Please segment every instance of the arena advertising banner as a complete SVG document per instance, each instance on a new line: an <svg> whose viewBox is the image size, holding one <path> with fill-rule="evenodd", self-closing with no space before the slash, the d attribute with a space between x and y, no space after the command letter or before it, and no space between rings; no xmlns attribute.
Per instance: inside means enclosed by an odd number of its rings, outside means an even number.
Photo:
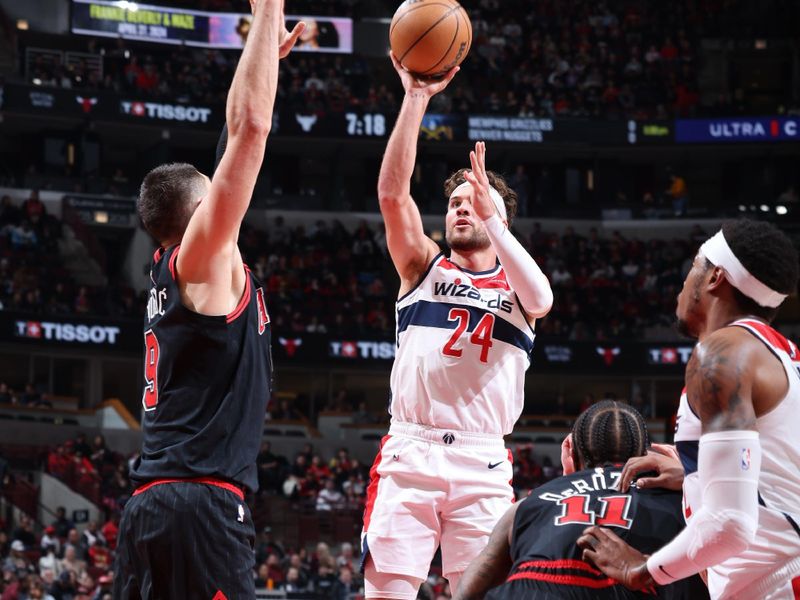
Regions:
<svg viewBox="0 0 800 600"><path fill-rule="evenodd" d="M93 92L27 85L7 84L2 88L2 109L30 113L115 121L127 121L134 123L164 126L193 126L221 128L224 120L224 107L220 105L211 106L196 104L180 104L170 101L142 100L105 91Z"/></svg>
<svg viewBox="0 0 800 600"><path fill-rule="evenodd" d="M710 144L729 143L767 143L793 141L800 141L800 117L747 117L708 119L679 119L675 121L675 143L706 143Z"/></svg>
<svg viewBox="0 0 800 600"><path fill-rule="evenodd" d="M692 353L693 345L671 343L653 344L631 342L609 343L573 342L541 339L536 342L532 356L532 364L546 367L548 371L629 374L642 373L672 375L681 375ZM350 337L309 334L275 335L273 339L273 352L277 362L300 364L314 364L333 363L352 366L371 365L390 367L395 357L396 345L394 339L369 336Z"/></svg>
<svg viewBox="0 0 800 600"><path fill-rule="evenodd" d="M28 314L4 312L0 312L0 340L17 344L24 344L53 347L82 349L87 352L112 350L131 353L140 351L142 346L142 331L141 320L126 321L97 318L80 319L61 315Z"/></svg>
<svg viewBox="0 0 800 600"><path fill-rule="evenodd" d="M496 115L469 115L466 119L466 132L468 141L506 142L534 144L552 143L567 144L618 145L629 143L627 123L619 121L612 121L581 119L563 119L520 117Z"/></svg>
<svg viewBox="0 0 800 600"><path fill-rule="evenodd" d="M541 338L536 340L531 359L533 365L547 368L549 372L615 374L622 375L641 374L682 375L694 347L685 343L597 342L575 342ZM7 343L56 348L77 348L87 353L112 350L126 353L132 356L140 356L143 348L142 321L137 319L79 318L56 315L38 315L0 311L0 343ZM369 335L345 336L275 331L273 335L272 350L276 363L310 366L333 365L344 367L391 367L397 348L394 337Z"/></svg>
<svg viewBox="0 0 800 600"><path fill-rule="evenodd" d="M251 28L252 15L248 13L210 12L143 4L126 0L72 0L71 31L77 34L121 38L159 43L222 49L242 49ZM287 15L286 19L289 30L300 20L306 21L307 29L293 51L301 52L352 53L353 41L353 19L336 17Z"/></svg>

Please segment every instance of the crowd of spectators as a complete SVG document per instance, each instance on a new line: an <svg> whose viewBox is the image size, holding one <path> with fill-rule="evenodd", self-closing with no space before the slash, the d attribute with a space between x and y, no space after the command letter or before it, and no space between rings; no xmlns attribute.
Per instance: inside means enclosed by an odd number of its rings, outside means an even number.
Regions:
<svg viewBox="0 0 800 600"><path fill-rule="evenodd" d="M240 235L240 244L244 257L257 277L265 284L273 330L287 334L295 332L342 334L387 333L394 328L393 305L396 294L396 278L387 257L385 239L382 230L376 232L364 221L351 233L338 220L331 223L320 220L307 230L304 226L289 227L279 215L267 232L248 228Z"/></svg>
<svg viewBox="0 0 800 600"><path fill-rule="evenodd" d="M350 232L338 220L320 220L309 226L288 226L280 215L264 230L244 226L239 243L246 261L265 288L273 329L280 334L314 333L391 335L394 329L393 305L398 283L387 252L384 228L363 221ZM531 233L520 237L550 279L556 297L551 313L536 325L539 335L577 341L636 338L649 330L670 335L676 296L699 245L709 233L696 226L686 238L643 241L616 233L602 238L596 228L581 236L568 226L562 233L546 232L536 223ZM0 305L3 309L48 314L107 314L140 318L145 296L119 286L102 290L76 285L58 260L57 241L62 224L46 213L35 192L18 208L6 196L0 202ZM22 244L18 231L28 231L33 242ZM26 394L10 394L22 403L30 404Z"/></svg>
<svg viewBox="0 0 800 600"><path fill-rule="evenodd" d="M2 566L2 579L0 583L0 593L5 600L110 600L113 577L112 567L118 529L117 522L111 518L101 526L95 521L90 521L81 532L68 517L64 508L60 507L51 523L45 527L37 529L29 516L22 513L14 527L0 521L0 562Z"/></svg>
<svg viewBox="0 0 800 600"><path fill-rule="evenodd" d="M635 3L613 0L599 3L579 0L537 2L534 6L524 0L482 0L469 8L473 24L473 46L461 73L447 91L437 97L431 110L446 113L481 113L544 117L662 118L694 115L699 101L697 86L697 34L718 13L704 5L702 10L687 0L666 6L655 3ZM42 55L29 66L27 78L43 84L74 88L107 89L182 102L224 102L239 52L133 44L120 40L92 39L85 50L103 57L102 73L85 62L67 67ZM399 84L387 60L360 56L298 53L283 62L278 98L279 109L288 107L318 114L361 108L366 111L395 112L399 106ZM339 10L319 3L323 14ZM353 14L345 5L339 14Z"/></svg>
<svg viewBox="0 0 800 600"><path fill-rule="evenodd" d="M98 484L102 491L100 505L104 518L77 527L62 506L47 524L37 525L24 513L15 524L0 523L0 564L2 571L0 594L4 600L105 600L110 597L120 511L132 490L126 475L134 457L125 457L108 449L101 435L91 442L82 434L54 448L47 456L47 471L82 493ZM269 442L264 442L257 458L260 492L253 500L255 521L259 505L271 495L288 498L292 510L322 513L349 511L359 515L364 509L369 474L366 467L350 456L347 448L340 448L333 457L325 458L308 443L291 458L273 452ZM360 557L351 543L344 542L334 552L324 541L311 548L306 540L297 547L290 547L273 538L269 524L258 533L255 549L256 566L253 574L257 588L314 594L321 599L351 600L363 593L363 580L359 570ZM514 450L514 487L517 497L524 497L533 488L559 475L560 471L548 460L541 462L534 458L531 445L521 445ZM435 567L420 591L421 599L442 600L450 597L447 582Z"/></svg>
<svg viewBox="0 0 800 600"><path fill-rule="evenodd" d="M571 226L562 233L543 232L539 224L534 224L533 232L520 238L549 277L556 296L551 313L537 324L537 332L542 335L577 341L604 339L629 339L641 336L647 329L666 330L673 324L675 299L697 249L708 234L696 226L686 239L639 240L626 238L617 231L605 239L594 228L586 235L577 235ZM363 222L352 235L336 222L331 226L320 220L310 231L302 227L288 228L279 216L267 232L247 231L242 239L242 248L254 271L267 284L268 300L275 331L318 333L374 333L391 334L394 326L392 304L397 292L397 280L386 252L385 235L382 229L374 230Z"/></svg>
<svg viewBox="0 0 800 600"><path fill-rule="evenodd" d="M113 285L100 288L77 284L61 259L59 243L63 235L63 222L48 212L37 191L33 189L27 199L19 203L7 194L0 197L0 310L13 310L36 314L59 315L89 315L142 316L141 301L132 289L123 285Z"/></svg>
<svg viewBox="0 0 800 600"><path fill-rule="evenodd" d="M102 435L96 435L90 443L85 434L80 434L73 440L69 440L52 448L48 454L46 468L48 473L61 480L99 506L103 507L109 514L118 513L131 492L128 471L131 463L123 456L109 449Z"/></svg>

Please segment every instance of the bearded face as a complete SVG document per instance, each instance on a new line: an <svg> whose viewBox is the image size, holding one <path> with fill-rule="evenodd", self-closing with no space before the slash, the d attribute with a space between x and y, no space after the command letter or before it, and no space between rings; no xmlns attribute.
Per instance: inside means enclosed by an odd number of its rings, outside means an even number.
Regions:
<svg viewBox="0 0 800 600"><path fill-rule="evenodd" d="M460 192L450 198L446 215L446 240L450 249L462 252L471 252L488 248L491 243L483 223L474 212L471 201L473 193L471 186L469 189Z"/></svg>

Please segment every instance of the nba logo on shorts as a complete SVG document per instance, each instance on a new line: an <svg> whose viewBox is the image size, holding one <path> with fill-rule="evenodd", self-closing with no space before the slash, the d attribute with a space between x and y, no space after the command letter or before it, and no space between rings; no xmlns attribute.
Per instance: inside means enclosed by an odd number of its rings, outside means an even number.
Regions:
<svg viewBox="0 0 800 600"><path fill-rule="evenodd" d="M741 452L741 470L745 471L749 470L751 462L751 452L749 448L743 448Z"/></svg>
<svg viewBox="0 0 800 600"><path fill-rule="evenodd" d="M455 438L454 434L447 432L449 433L445 433L442 439L446 444L450 445L454 442Z"/></svg>
<svg viewBox="0 0 800 600"><path fill-rule="evenodd" d="M237 521L241 523L245 522L244 521L244 509L243 505L239 504L238 507L238 514Z"/></svg>

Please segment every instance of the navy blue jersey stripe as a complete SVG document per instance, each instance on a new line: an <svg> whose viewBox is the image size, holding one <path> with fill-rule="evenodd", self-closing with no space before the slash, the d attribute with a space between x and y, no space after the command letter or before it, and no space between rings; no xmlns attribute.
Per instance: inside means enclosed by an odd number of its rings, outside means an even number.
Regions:
<svg viewBox="0 0 800 600"><path fill-rule="evenodd" d="M676 441L675 445L677 450L686 475L696 472L698 467L698 457L699 441Z"/></svg>
<svg viewBox="0 0 800 600"><path fill-rule="evenodd" d="M433 302L421 300L399 310L397 319L398 327L398 336L412 325L432 327L447 329L455 329L459 321L447 319L452 308L457 308L469 311L470 315L467 331L473 331L475 327L483 316L490 311L477 307L452 303ZM493 330L493 338L515 346L530 354L533 348L534 341L521 330L495 313L496 318Z"/></svg>
<svg viewBox="0 0 800 600"><path fill-rule="evenodd" d="M800 536L800 525L795 521L791 515L785 512L779 511L786 519L795 532ZM758 504L766 508L769 508L760 493L758 491Z"/></svg>

